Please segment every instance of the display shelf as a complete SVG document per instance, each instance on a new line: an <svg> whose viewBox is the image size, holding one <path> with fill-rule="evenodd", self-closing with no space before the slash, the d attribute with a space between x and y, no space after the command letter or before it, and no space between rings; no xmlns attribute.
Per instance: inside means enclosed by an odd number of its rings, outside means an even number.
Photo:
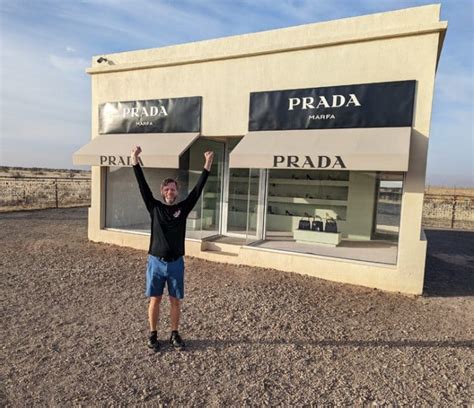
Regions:
<svg viewBox="0 0 474 408"><path fill-rule="evenodd" d="M274 231L287 231L289 232L298 229L299 222L303 216L297 215L291 215L273 214L267 213L267 230ZM346 220L336 219L338 231L343 232L346 226Z"/></svg>
<svg viewBox="0 0 474 408"><path fill-rule="evenodd" d="M313 186L324 186L345 187L349 187L349 181L339 180L319 180L297 179L272 179L269 181L269 185L274 184L296 185ZM247 177L231 177L230 182L238 182L247 183L250 179ZM216 176L209 176L208 179L210 181L217 181L220 179ZM259 182L258 177L250 177L251 182Z"/></svg>
<svg viewBox="0 0 474 408"><path fill-rule="evenodd" d="M247 201L250 197L250 200L256 201L257 200L257 196L255 195L239 194L229 194L229 199L243 200ZM205 193L204 196L206 198L215 198L219 195L218 193L208 192L209 193Z"/></svg>
<svg viewBox="0 0 474 408"><path fill-rule="evenodd" d="M268 196L268 203L284 203L299 204L314 205L312 204L320 205L339 206L343 207L347 206L347 201L343 200L320 199L300 198L296 197ZM254 201L258 200L256 195L238 194L229 194L229 199L242 200L246 201L249 199ZM205 198L215 198L220 194L212 192L206 192L204 195Z"/></svg>
<svg viewBox="0 0 474 408"><path fill-rule="evenodd" d="M329 217L335 219L337 222L342 221L346 221L345 217L340 216L337 212L331 209L323 208L325 209L313 209L314 212L308 213L308 211L300 212L290 212L290 214L270 212L267 212L267 216L286 217L297 218L298 220L302 218L307 218L305 213L309 214L309 215L312 220L315 216L317 221L320 218L324 220Z"/></svg>
<svg viewBox="0 0 474 408"><path fill-rule="evenodd" d="M281 203L304 204L328 205L333 206L340 206L344 207L347 206L347 201L345 200L317 199L292 197L270 196L268 198L268 203Z"/></svg>
<svg viewBox="0 0 474 408"><path fill-rule="evenodd" d="M344 229L348 205L349 181L340 177L336 180L328 179L328 176L315 174L311 174L309 179L306 173L278 174L278 177L270 177L268 181L267 214L267 230L286 232L292 232L298 228L299 222L306 212L310 217L318 216L324 219L328 216L337 219L338 227Z"/></svg>
<svg viewBox="0 0 474 408"><path fill-rule="evenodd" d="M249 179L248 177L236 177L232 176L230 180L231 183L236 182L243 182L247 183ZM208 176L208 181L218 181L220 178L216 176ZM258 177L251 177L251 182L259 182Z"/></svg>

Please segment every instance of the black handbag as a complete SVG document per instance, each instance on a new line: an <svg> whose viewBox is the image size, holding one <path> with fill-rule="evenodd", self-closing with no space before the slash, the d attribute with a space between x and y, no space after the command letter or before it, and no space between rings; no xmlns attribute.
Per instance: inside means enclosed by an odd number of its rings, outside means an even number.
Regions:
<svg viewBox="0 0 474 408"><path fill-rule="evenodd" d="M313 217L313 220L311 225L311 229L314 231L323 231L323 223L322 218L316 215L316 216ZM319 220L316 220L316 218L319 218Z"/></svg>
<svg viewBox="0 0 474 408"><path fill-rule="evenodd" d="M325 228L325 232L335 233L339 232L337 230L337 225L336 220L332 218L328 218L327 220L326 218Z"/></svg>
<svg viewBox="0 0 474 408"><path fill-rule="evenodd" d="M311 228L309 216L308 215L307 219L302 218L299 220L298 229L303 230L310 230Z"/></svg>

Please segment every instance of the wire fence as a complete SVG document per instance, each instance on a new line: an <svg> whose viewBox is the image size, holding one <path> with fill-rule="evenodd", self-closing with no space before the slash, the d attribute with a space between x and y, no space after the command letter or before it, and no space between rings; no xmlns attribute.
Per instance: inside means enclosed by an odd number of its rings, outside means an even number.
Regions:
<svg viewBox="0 0 474 408"><path fill-rule="evenodd" d="M49 208L61 208L90 206L90 197L91 179L75 177L28 177L20 176L8 177L0 176L0 211L8 211ZM433 194L427 193L424 198L423 219L423 227L444 228L474 230L474 196L458 194Z"/></svg>
<svg viewBox="0 0 474 408"><path fill-rule="evenodd" d="M62 208L84 206L90 206L90 192L91 182L90 178L46 177L2 177L0 179L0 211L10 211L30 209L57 208Z"/></svg>
<svg viewBox="0 0 474 408"><path fill-rule="evenodd" d="M447 195L425 194L424 200L423 217L423 226L429 227L474 230L474 196L462 195Z"/></svg>

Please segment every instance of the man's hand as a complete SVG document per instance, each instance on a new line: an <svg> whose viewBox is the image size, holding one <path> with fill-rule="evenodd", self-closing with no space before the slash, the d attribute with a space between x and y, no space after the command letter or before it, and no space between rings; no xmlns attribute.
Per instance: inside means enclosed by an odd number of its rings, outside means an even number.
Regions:
<svg viewBox="0 0 474 408"><path fill-rule="evenodd" d="M142 150L140 146L136 146L132 149L131 154L131 161L132 165L136 165L138 162L138 157Z"/></svg>
<svg viewBox="0 0 474 408"><path fill-rule="evenodd" d="M209 171L211 170L211 166L213 161L214 153L213 151L207 151L204 153L205 159L205 163L204 168Z"/></svg>

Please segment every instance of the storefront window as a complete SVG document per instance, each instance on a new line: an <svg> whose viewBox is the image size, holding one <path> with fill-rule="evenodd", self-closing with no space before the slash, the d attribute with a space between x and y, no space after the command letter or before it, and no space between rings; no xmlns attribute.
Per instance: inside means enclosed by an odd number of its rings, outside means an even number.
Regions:
<svg viewBox="0 0 474 408"><path fill-rule="evenodd" d="M214 151L214 159L211 171L201 197L189 215L187 222L187 238L201 239L218 233L220 220L221 206L223 143L199 138L182 156L180 160L180 169L143 168L145 177L155 198L164 201L160 195L160 186L163 179L170 177L174 178L178 181L179 187L178 201L183 200L195 185L204 165L204 151L209 150ZM106 174L106 202L105 207L106 223L105 227L146 233L150 233L150 217L143 202L132 167L108 167Z"/></svg>
<svg viewBox="0 0 474 408"><path fill-rule="evenodd" d="M138 186L135 175L131 167L107 167L106 178L106 185L105 206L106 224L104 227L150 233L150 216L144 205ZM162 200L160 196L160 186L163 179L169 177L177 179L179 184L179 193L178 200L183 198L183 191L187 191L187 172L173 169L143 168L143 171L148 184L155 198Z"/></svg>
<svg viewBox="0 0 474 408"><path fill-rule="evenodd" d="M346 171L307 171L275 170L271 169L268 176L265 240L253 244L258 247L333 257L392 264L396 264L400 218L401 196L403 182L402 175L385 173Z"/></svg>
<svg viewBox="0 0 474 408"><path fill-rule="evenodd" d="M258 170L240 169L231 169L229 180L228 213L227 218L227 235L237 235L243 238L248 237L256 237L257 229L257 216L259 184L259 174Z"/></svg>
<svg viewBox="0 0 474 408"><path fill-rule="evenodd" d="M203 239L218 234L221 221L223 161L224 147L224 143L212 140L201 138L194 143L189 150L189 188L192 189L202 171L204 163L204 153L209 150L214 152L214 159L208 179L200 198L187 220L187 238Z"/></svg>
<svg viewBox="0 0 474 408"><path fill-rule="evenodd" d="M380 173L378 181L378 195L374 238L396 242L398 241L400 221L401 205L403 189L403 174L399 174L395 173L391 174L387 173Z"/></svg>

